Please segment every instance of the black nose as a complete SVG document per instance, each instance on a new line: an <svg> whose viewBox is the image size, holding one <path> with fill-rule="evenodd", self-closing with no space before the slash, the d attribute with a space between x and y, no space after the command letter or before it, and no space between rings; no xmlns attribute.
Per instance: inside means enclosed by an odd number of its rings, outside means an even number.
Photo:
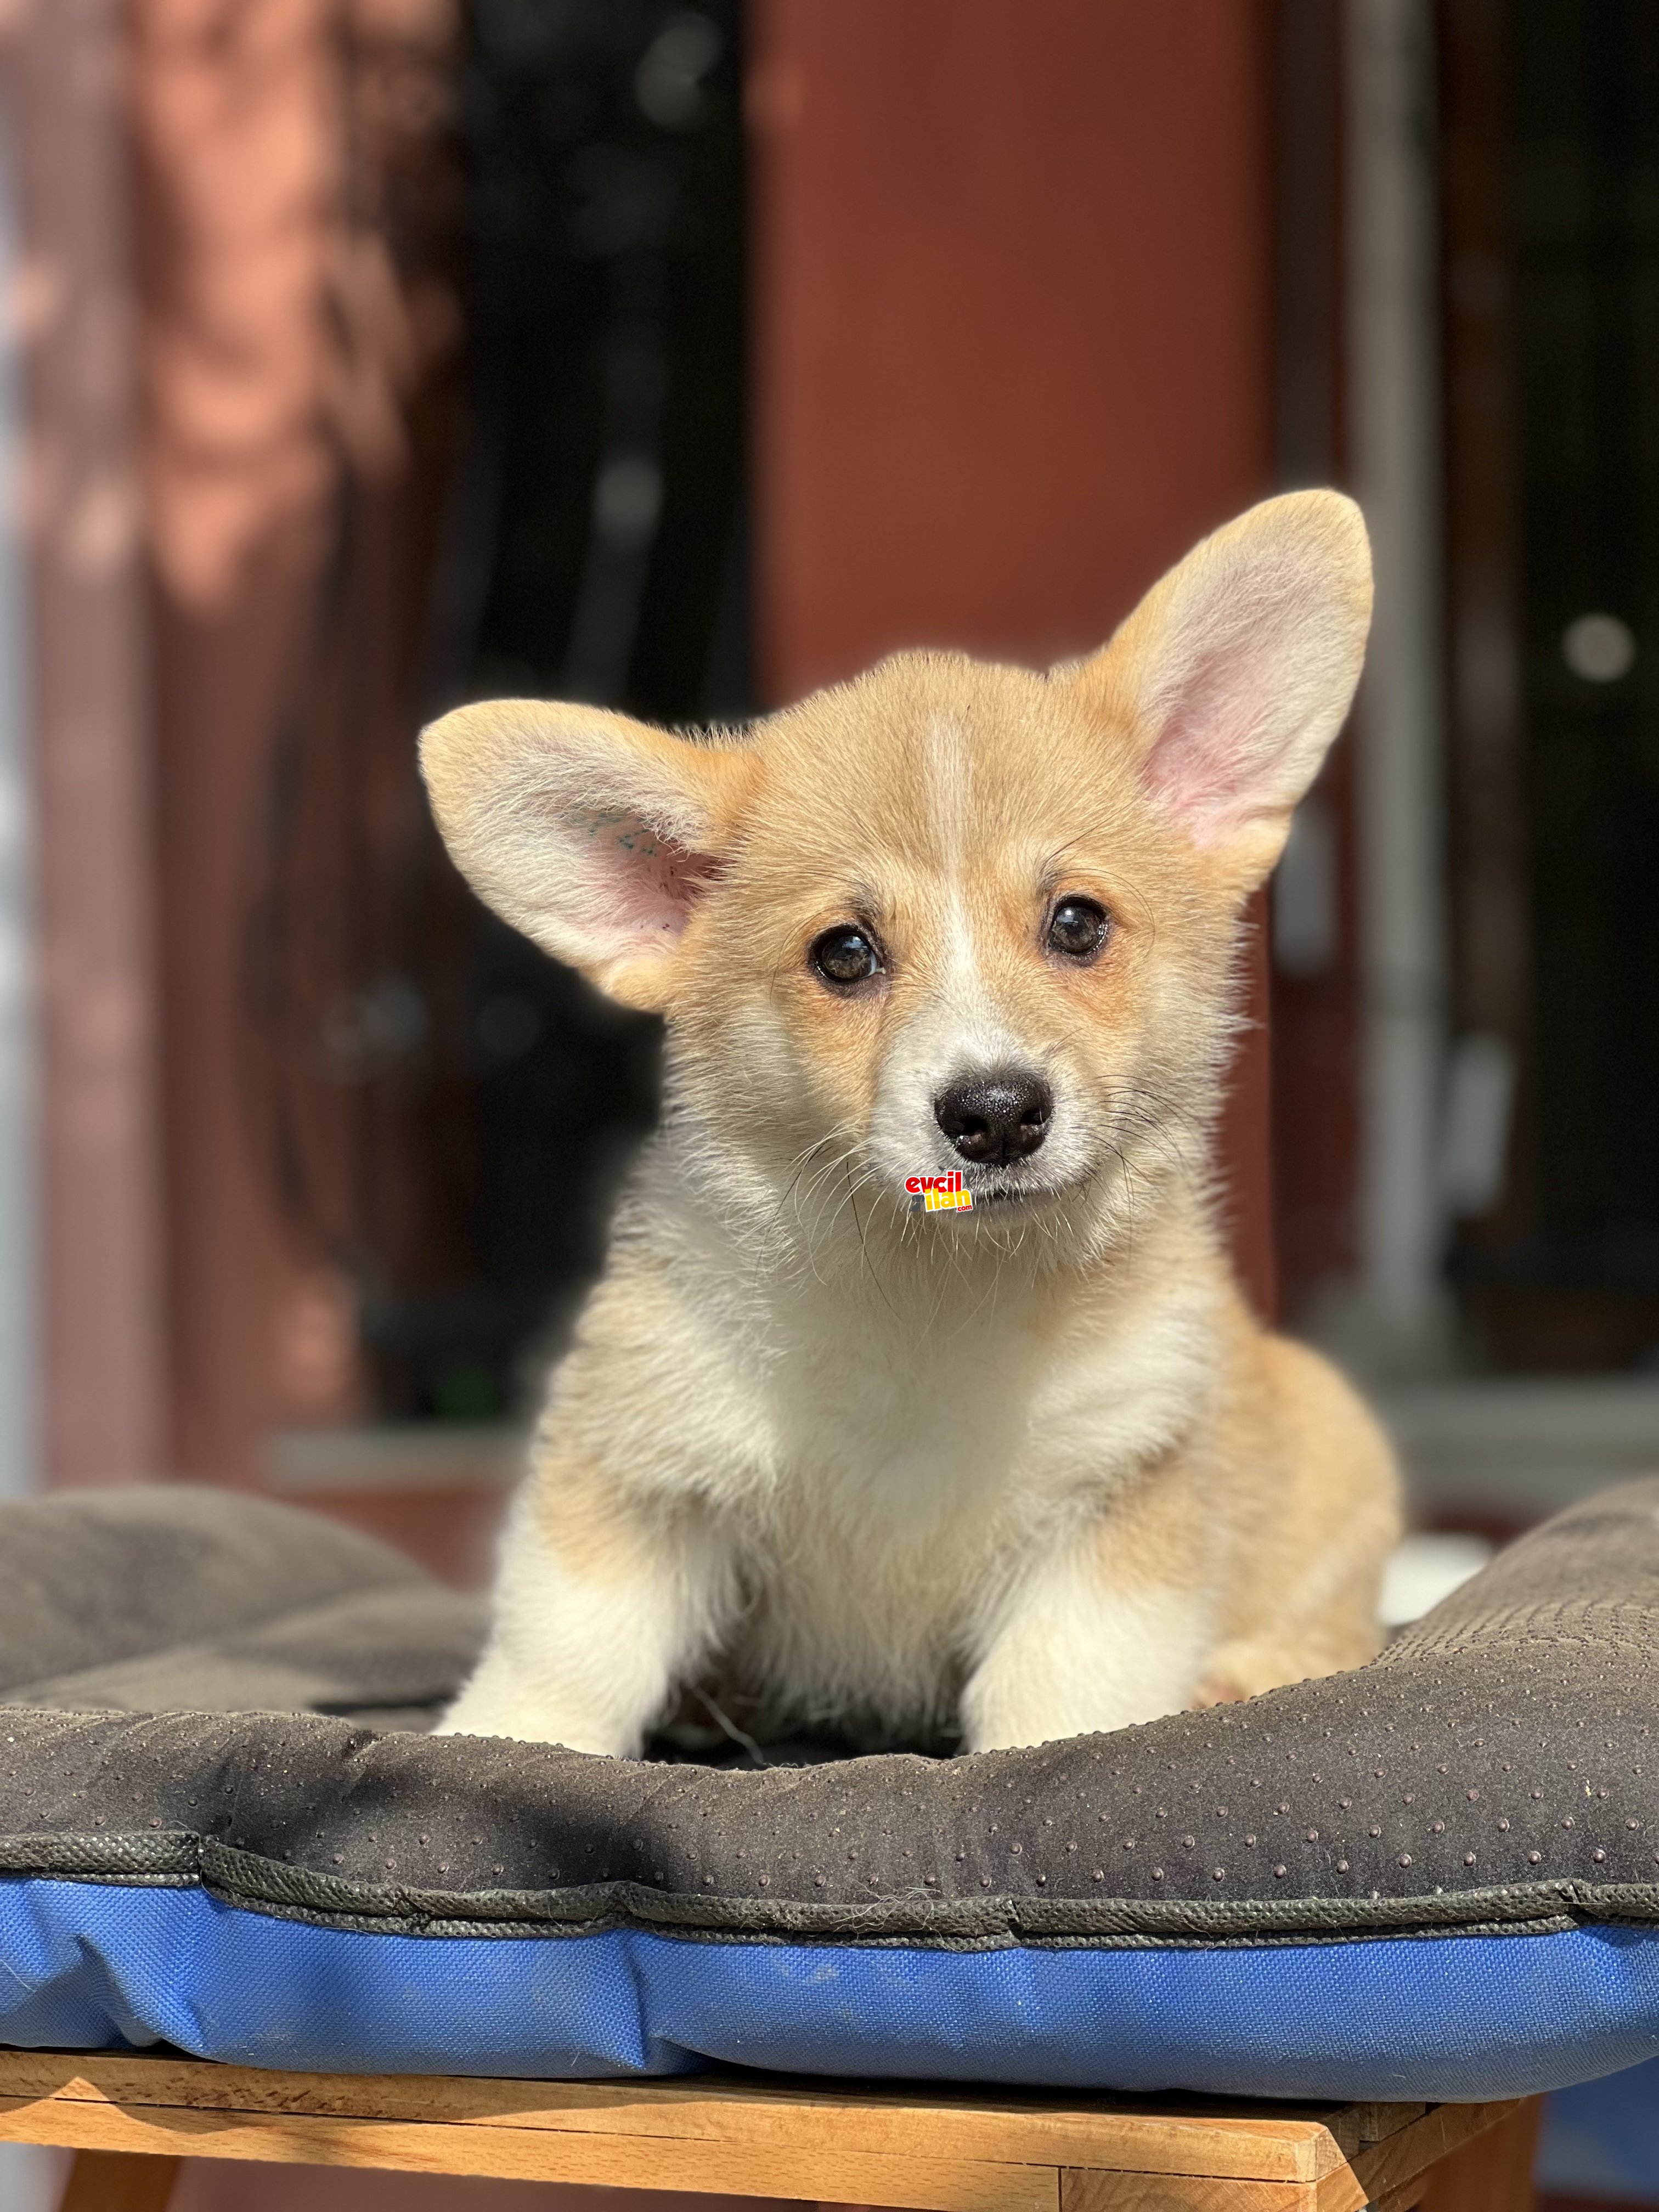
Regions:
<svg viewBox="0 0 1659 2212"><path fill-rule="evenodd" d="M1048 1085L1033 1073L1013 1071L958 1079L937 1097L934 1108L937 1122L961 1156L970 1162L999 1164L1030 1156L1044 1143L1053 1110L1053 1096Z"/></svg>

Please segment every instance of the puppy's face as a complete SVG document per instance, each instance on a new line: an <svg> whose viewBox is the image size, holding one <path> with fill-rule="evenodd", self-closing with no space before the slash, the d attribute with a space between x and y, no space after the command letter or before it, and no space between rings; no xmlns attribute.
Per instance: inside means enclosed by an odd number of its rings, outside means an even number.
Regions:
<svg viewBox="0 0 1659 2212"><path fill-rule="evenodd" d="M1095 659L1047 677L945 655L908 654L758 725L742 742L680 740L592 710L514 702L459 710L427 732L422 757L441 824L460 864L499 911L622 999L668 1015L679 1103L697 1121L703 1153L768 1204L792 1197L799 1214L907 1212L911 1179L959 1173L974 1209L937 1218L956 1235L1043 1215L1086 1237L1126 1217L1138 1182L1197 1162L1225 1046L1237 908L1278 856L1291 813L1340 721L1357 677L1369 609L1369 562L1358 511L1333 494L1273 501L1207 542L1167 578Z"/></svg>
<svg viewBox="0 0 1659 2212"><path fill-rule="evenodd" d="M960 1172L974 1212L945 1217L958 1233L1064 1199L1073 1217L1148 1126L1201 1115L1224 1030L1232 900L1146 789L1129 730L1115 728L1073 678L1054 679L937 655L890 660L856 684L819 696L757 730L735 831L686 929L667 995L683 1096L724 1150L795 1182L802 1203L905 1208L908 1180Z"/></svg>

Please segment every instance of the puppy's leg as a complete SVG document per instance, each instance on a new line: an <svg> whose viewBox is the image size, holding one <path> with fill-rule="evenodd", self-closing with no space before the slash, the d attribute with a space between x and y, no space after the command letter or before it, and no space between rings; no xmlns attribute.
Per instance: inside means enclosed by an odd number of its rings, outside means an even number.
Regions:
<svg viewBox="0 0 1659 2212"><path fill-rule="evenodd" d="M1382 1567L1400 1534L1399 1483L1391 1449L1374 1419L1340 1377L1317 1356L1294 1343L1269 1339L1262 1346L1262 1369L1271 1408L1271 1439L1251 1454L1256 1466L1273 1466L1272 1492L1242 1523L1218 1645L1208 1661L1195 1702L1208 1704L1250 1697L1282 1684L1359 1667L1374 1656L1382 1641L1377 1607ZM1248 1497L1249 1465L1234 1470L1226 1489L1236 1504Z"/></svg>
<svg viewBox="0 0 1659 2212"><path fill-rule="evenodd" d="M1034 1559L1006 1597L963 1695L961 1716L967 1749L1007 1747L1115 1729L1182 1710L1193 1698L1214 1641L1216 1624L1201 1538L1185 1482L1161 1472L1098 1522L1060 1531L1051 1547Z"/></svg>
<svg viewBox="0 0 1659 2212"><path fill-rule="evenodd" d="M538 1468L516 1501L505 1537L490 1638L477 1668L441 1724L440 1732L515 1737L611 1755L635 1756L677 1681L696 1668L719 1633L735 1601L735 1577L728 1553L702 1516L690 1508L665 1512L617 1494L594 1473L553 1463Z"/></svg>

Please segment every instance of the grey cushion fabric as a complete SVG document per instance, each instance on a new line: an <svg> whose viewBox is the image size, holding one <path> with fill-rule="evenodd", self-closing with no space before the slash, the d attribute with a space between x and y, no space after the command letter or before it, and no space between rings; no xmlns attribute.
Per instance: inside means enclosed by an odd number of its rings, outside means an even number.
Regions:
<svg viewBox="0 0 1659 2212"><path fill-rule="evenodd" d="M68 1709L303 1710L344 1715L381 1727L428 1727L470 1670L483 1638L486 1601L451 1590L389 1546L315 1516L208 1486L159 1485L64 1493L0 1506L0 1698L10 1704Z"/></svg>
<svg viewBox="0 0 1659 2212"><path fill-rule="evenodd" d="M627 1923L694 1934L962 1946L1324 1942L1364 1933L1529 1932L1587 1921L1659 1922L1659 1481L1613 1491L1524 1540L1359 1673L1301 1684L1244 1705L1024 1751L942 1761L901 1754L749 1772L591 1758L551 1747L388 1733L313 1713L225 1714L233 1682L265 1705L288 1701L358 1712L397 1703L417 1714L454 1684L477 1642L478 1613L380 1547L304 1516L206 1492L130 1492L0 1509L0 1676L29 1698L1 1714L0 1868L102 1880L204 1883L232 1901L312 1921L418 1934L566 1935ZM146 1685L189 1691L190 1711L41 1711L43 1680L59 1706L85 1692L130 1710ZM157 1606L137 1585L170 1575L173 1600ZM23 1633L12 1612L40 1573Z"/></svg>

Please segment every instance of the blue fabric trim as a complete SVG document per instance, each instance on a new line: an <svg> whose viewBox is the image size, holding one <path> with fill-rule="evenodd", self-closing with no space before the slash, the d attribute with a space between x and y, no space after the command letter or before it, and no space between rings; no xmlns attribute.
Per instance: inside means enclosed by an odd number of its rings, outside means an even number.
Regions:
<svg viewBox="0 0 1659 2212"><path fill-rule="evenodd" d="M569 1938L425 1938L344 1931L256 1915L195 1888L134 1888L20 1878L0 1881L0 2042L23 2046L102 2048L166 2042L217 2060L303 2069L490 2074L545 2078L686 2072L714 2059L811 2073L1311 2097L1475 2099L1504 2096L1583 2081L1659 2054L1659 1931L1600 1926L1530 1936L1416 1939L1243 1949L954 1952L695 1942L630 1929Z"/></svg>

